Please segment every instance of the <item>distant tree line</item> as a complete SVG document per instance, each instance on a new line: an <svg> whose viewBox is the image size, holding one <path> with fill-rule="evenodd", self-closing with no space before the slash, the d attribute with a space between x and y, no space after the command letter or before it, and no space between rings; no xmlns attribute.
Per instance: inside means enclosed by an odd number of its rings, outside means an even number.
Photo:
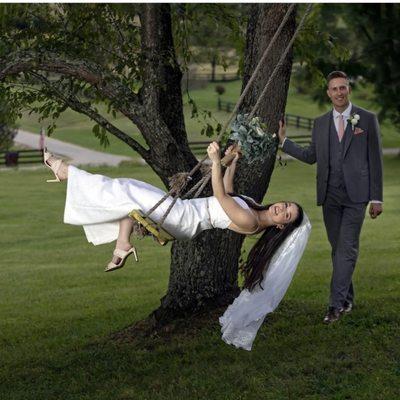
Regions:
<svg viewBox="0 0 400 400"><path fill-rule="evenodd" d="M297 85L304 91L312 95L315 100L322 104L328 100L321 88L325 85L325 76L334 69L346 71L352 79L355 86L371 86L373 94L371 100L379 110L379 116L381 120L388 119L400 128L400 47L399 43L400 31L400 5L391 3L363 4L342 4L323 4L315 5L313 15L309 22L308 34L304 34L298 42L295 51L295 62L300 63L293 77Z"/></svg>

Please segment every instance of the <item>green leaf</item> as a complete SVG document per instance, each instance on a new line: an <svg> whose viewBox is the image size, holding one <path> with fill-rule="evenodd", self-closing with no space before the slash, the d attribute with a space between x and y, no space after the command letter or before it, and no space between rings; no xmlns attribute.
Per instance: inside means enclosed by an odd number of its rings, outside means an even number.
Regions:
<svg viewBox="0 0 400 400"><path fill-rule="evenodd" d="M93 126L92 130L96 137L98 137L100 133L100 126L97 124Z"/></svg>

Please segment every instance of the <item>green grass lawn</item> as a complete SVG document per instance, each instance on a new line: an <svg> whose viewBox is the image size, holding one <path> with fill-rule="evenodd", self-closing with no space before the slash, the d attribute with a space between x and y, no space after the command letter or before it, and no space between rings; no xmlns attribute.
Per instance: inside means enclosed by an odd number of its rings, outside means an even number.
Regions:
<svg viewBox="0 0 400 400"><path fill-rule="evenodd" d="M108 135L110 142L110 146L104 149L92 132L93 122L86 117L68 109L58 121L56 130L53 135L54 138L97 150L104 151L111 153L131 156L134 154L130 148L112 135ZM308 95L298 95L294 89L290 87L286 112L312 118L324 113L328 108L321 109ZM217 94L214 87L220 83L210 83L204 88L191 91L191 96L196 102L200 109L212 110L215 120L224 123L231 114L217 111ZM208 140L206 136L201 136L200 132L204 124L203 120L190 119L191 113L186 101L188 96L184 95L185 123L190 140ZM382 125L383 147L400 147L400 135L393 125L386 122ZM126 118L120 115L115 119L109 117L116 126L142 143L143 141L136 127ZM241 90L241 80L222 84L226 90L222 98L228 101L236 102ZM40 132L40 125L34 115L25 114L23 118L18 122L21 128L34 132ZM374 110L373 106L369 100L370 93L366 90L359 90L354 92L353 101L361 106ZM294 128L288 126L288 135L296 134ZM105 114L105 107L98 106L100 112Z"/></svg>
<svg viewBox="0 0 400 400"><path fill-rule="evenodd" d="M50 400L205 399L225 400L247 399L316 399L392 400L400 397L400 345L399 266L400 219L398 211L400 164L398 158L385 157L384 213L376 221L366 218L361 239L361 252L354 278L357 306L353 313L331 327L321 323L328 297L330 274L329 249L319 208L315 206L315 169L295 161L274 171L267 200L293 199L303 204L313 224L310 241L288 293L276 311L261 328L251 352L236 349L222 342L216 319L169 337L145 337L129 343L117 343L108 339L110 334L144 318L157 307L168 283L169 247L160 247L147 238L137 243L141 263L135 264L131 258L127 266L118 272L106 274L102 270L110 258L113 244L95 247L86 242L81 228L62 224L65 185L44 183L51 175L46 169L0 171L1 266L0 271L0 400ZM125 165L119 169L105 168L91 170L108 175L136 177L159 185L160 181L147 167ZM255 239L245 242L248 248Z"/></svg>

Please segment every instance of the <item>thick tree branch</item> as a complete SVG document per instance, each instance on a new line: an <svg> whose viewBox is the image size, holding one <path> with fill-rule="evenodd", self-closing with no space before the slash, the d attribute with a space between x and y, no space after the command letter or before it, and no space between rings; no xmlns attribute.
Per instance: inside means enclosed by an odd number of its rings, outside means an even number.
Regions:
<svg viewBox="0 0 400 400"><path fill-rule="evenodd" d="M61 59L57 54L47 52L39 54L31 52L19 52L10 55L7 59L0 59L0 81L9 76L13 76L22 73L53 72L88 83L94 87L101 97L108 99L112 104L114 108L123 114L137 126L150 148L149 153L131 138L127 139L127 143L141 154L144 159L148 162L166 184L169 177L179 171L190 169L195 164L196 159L190 151L187 141L186 133L184 129L181 99L178 99L179 107L173 108L177 90L169 90L162 102L167 102L168 97L170 102L165 108L147 103L143 106L139 98L129 87L122 84L113 76L104 71L101 66L85 61L73 61ZM107 121L94 114L92 110L83 104L70 98L68 102L68 106L79 112L83 112L125 142L124 134ZM163 114L168 114L167 121ZM164 116L159 118L161 112Z"/></svg>
<svg viewBox="0 0 400 400"><path fill-rule="evenodd" d="M140 13L142 48L142 74L143 84L139 94L142 102L146 106L146 110L151 118L160 120L168 127L169 135L173 140L168 147L169 154L172 159L176 158L178 151L184 159L186 164L190 168L197 162L189 148L183 115L181 84L182 73L176 59L171 26L170 4L143 4Z"/></svg>
<svg viewBox="0 0 400 400"><path fill-rule="evenodd" d="M181 96L181 92L180 88L182 73L176 60L171 27L170 5L166 4L144 4L142 8L140 15L142 29L141 33L143 62L142 67L143 85L141 89L141 94L144 102L151 104L153 107L157 107L159 112L165 113L165 117L168 118L169 113L164 111L166 107L168 111L173 111L170 105L172 101L165 102L166 92L170 96L176 93Z"/></svg>
<svg viewBox="0 0 400 400"><path fill-rule="evenodd" d="M18 52L8 55L7 59L0 59L0 81L5 79L8 76L38 71L43 71L56 73L75 78L86 82L95 87L100 95L110 100L115 108L136 124L139 120L145 116L145 109L141 104L137 95L126 86L121 84L116 78L109 74L106 74L103 68L90 62L86 61L67 60L63 59L57 54L48 52L40 54L29 51Z"/></svg>
<svg viewBox="0 0 400 400"><path fill-rule="evenodd" d="M30 73L36 78L40 80L44 86L50 90L56 97L73 110L86 115L116 137L124 142L141 155L146 162L151 163L150 154L143 146L131 137L119 129L88 105L80 101L76 96L71 93L66 94L61 91L45 77L37 73Z"/></svg>

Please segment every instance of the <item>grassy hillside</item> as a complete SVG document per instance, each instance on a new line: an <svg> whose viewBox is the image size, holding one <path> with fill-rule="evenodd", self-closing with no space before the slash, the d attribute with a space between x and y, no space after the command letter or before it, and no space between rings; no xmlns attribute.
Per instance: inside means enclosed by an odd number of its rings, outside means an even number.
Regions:
<svg viewBox="0 0 400 400"><path fill-rule="evenodd" d="M176 335L135 338L129 343L116 343L108 338L110 334L146 317L157 306L168 285L169 247L160 247L147 239L137 242L140 262L136 264L130 259L126 268L106 275L102 270L111 257L112 244L95 247L86 242L81 227L62 225L65 184L45 184L50 175L47 170L7 170L0 174L2 188L0 214L2 226L0 232L1 254L0 283L0 399L5 400L84 400L155 400L159 399L260 400L301 399L328 400L392 400L400 397L399 381L400 369L399 303L400 279L399 267L400 219L397 207L400 191L398 184L400 165L396 158L385 158L384 214L375 221L366 218L362 233L360 258L355 273L356 307L353 313L334 325L326 326L321 323L327 302L331 270L329 252L320 209L315 206L315 168L296 162L289 162L287 167L275 169L266 200L295 199L303 205L313 224L310 241L287 294L278 309L261 328L251 352L236 350L221 341L216 315L199 323L185 322ZM147 167L123 166L117 169L106 168L90 170L112 176L132 176L160 185L158 178ZM247 249L253 243L252 239L245 242Z"/></svg>

